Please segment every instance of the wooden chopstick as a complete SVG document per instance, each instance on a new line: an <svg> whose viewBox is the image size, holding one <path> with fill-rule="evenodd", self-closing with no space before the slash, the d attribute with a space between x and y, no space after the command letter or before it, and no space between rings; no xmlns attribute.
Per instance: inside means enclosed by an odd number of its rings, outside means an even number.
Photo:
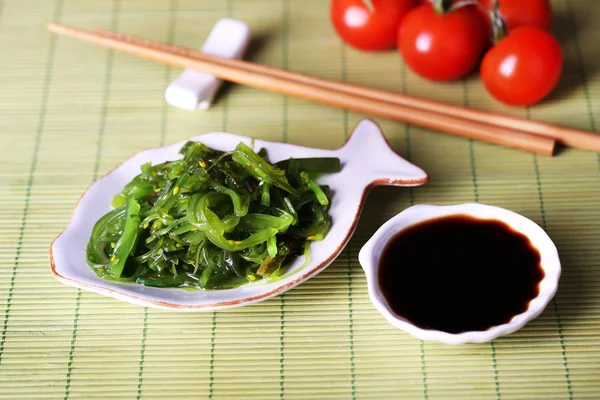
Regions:
<svg viewBox="0 0 600 400"><path fill-rule="evenodd" d="M569 147L600 152L600 135L595 133L561 126L553 125L528 119L472 109L382 90L331 80L315 77L242 60L221 58L204 54L199 51L153 42L151 46L173 53L216 64L274 76L285 79L357 95L408 107L426 110L436 113L456 117L481 123L552 138ZM106 31L96 31L104 36L117 38L123 35Z"/></svg>
<svg viewBox="0 0 600 400"><path fill-rule="evenodd" d="M241 68L252 71L266 73L282 78L320 86L342 92L351 93L366 97L384 101L402 106L426 110L436 113L455 117L514 130L552 138L569 147L600 152L600 134L536 121L524 118L477 110L382 90L331 80L314 77L241 60L228 59L206 55L198 51L185 49L185 53L191 57L233 67Z"/></svg>
<svg viewBox="0 0 600 400"><path fill-rule="evenodd" d="M521 131L430 111L424 109L403 105L354 92L346 88L342 90L315 78L318 82L312 81L309 77L298 74L292 77L282 71L275 73L273 68L265 69L247 68L253 63L241 62L246 67L224 63L222 59L207 56L202 58L193 55L190 50L180 48L112 32L92 32L57 24L49 24L48 29L55 33L71 37L162 63L200 71L212 74L222 79L253 87L272 91L321 103L348 109L376 116L413 124L459 136L549 156L553 154L556 142L553 138L529 134Z"/></svg>

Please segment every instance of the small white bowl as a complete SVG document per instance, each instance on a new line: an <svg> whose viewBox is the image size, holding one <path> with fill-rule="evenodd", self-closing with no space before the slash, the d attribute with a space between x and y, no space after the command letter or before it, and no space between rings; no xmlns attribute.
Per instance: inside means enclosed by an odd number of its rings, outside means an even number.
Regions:
<svg viewBox="0 0 600 400"><path fill-rule="evenodd" d="M555 245L543 229L532 221L514 212L497 207L474 203L446 206L420 205L413 206L400 213L383 224L361 249L359 253L359 261L366 274L370 299L377 310L394 326L405 331L421 340L437 341L449 344L477 343L488 342L500 336L515 332L541 313L556 293L561 272L561 267L558 252ZM527 311L513 317L508 323L492 327L484 331L472 331L454 334L437 330L422 329L394 313L381 293L378 282L378 270L380 257L388 241L399 232L413 225L429 220L452 215L467 215L480 219L501 221L507 224L514 230L527 236L534 248L538 249L541 259L541 266L545 275L539 285L539 295L530 301Z"/></svg>

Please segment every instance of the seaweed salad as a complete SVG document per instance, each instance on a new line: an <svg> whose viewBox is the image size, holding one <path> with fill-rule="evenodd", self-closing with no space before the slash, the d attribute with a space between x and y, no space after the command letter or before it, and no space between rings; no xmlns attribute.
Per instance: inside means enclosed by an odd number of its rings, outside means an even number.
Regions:
<svg viewBox="0 0 600 400"><path fill-rule="evenodd" d="M264 151L257 153L241 141L231 153L214 150L199 142L188 142L180 149L181 159L153 165L148 163L141 166L141 171L112 201L113 210L104 215L94 226L87 248L87 262L101 278L123 282L133 282L147 286L208 289L226 289L262 279L278 277L295 256L305 255L309 260L309 242L321 240L328 234L331 222L328 212L330 195L327 187L319 185L315 179L318 174L340 172L340 161L336 158L322 158L288 159L272 165Z"/></svg>

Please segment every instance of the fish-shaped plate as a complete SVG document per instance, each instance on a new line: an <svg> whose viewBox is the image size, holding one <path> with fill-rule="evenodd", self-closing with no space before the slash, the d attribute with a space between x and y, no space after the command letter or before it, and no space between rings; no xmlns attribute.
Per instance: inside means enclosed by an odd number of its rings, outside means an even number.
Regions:
<svg viewBox="0 0 600 400"><path fill-rule="evenodd" d="M331 187L332 195L329 213L332 220L331 230L322 241L312 242L310 250L310 262L306 264L301 256L286 269L285 273L275 280L264 279L246 284L234 289L216 290L191 290L147 287L136 283L120 283L101 279L86 263L86 246L95 223L111 209L111 199L130 181L140 173L140 165L149 162L155 164L180 158L179 150L188 140L168 146L140 151L91 185L79 200L68 226L53 242L50 249L50 260L53 275L63 283L138 305L181 311L205 311L249 305L280 294L311 278L327 267L340 253L348 242L355 229L369 188L380 185L417 186L426 183L428 176L423 170L400 157L391 149L377 124L369 120L363 120L355 128L345 145L335 150L318 149L277 142L265 141L228 133L208 133L190 138L217 150L231 151L241 140L256 150L266 149L272 163L288 158L335 157L340 159L342 168L339 173L322 176L317 182Z"/></svg>

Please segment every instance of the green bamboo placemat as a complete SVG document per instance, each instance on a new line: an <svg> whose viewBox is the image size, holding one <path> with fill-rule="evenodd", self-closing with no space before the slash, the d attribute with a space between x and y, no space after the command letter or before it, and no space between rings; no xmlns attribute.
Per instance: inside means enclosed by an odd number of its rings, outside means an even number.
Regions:
<svg viewBox="0 0 600 400"><path fill-rule="evenodd" d="M165 106L162 91L179 71L45 33L45 23L51 20L88 28L106 28L198 48L216 20L227 15L248 22L256 39L251 58L263 63L328 78L333 78L595 131L600 118L600 59L598 51L600 8L595 0L554 0L556 32L565 46L565 75L555 94L541 105L525 109L509 109L491 100L476 77L450 84L430 84L406 70L396 53L369 55L342 46L328 22L328 2L321 0L153 0L0 0L0 151L0 399L111 398L304 399L600 399L600 161L595 153L568 150L556 158L544 158L379 120L394 149L431 173L431 182L413 190L379 187L370 194L357 232L342 255L320 275L283 295L253 306L223 312L182 314L138 307L62 285L50 276L47 252L51 240L63 229L80 194L92 181L141 148L172 143L202 132L223 131L298 144L331 148L340 146L362 116L243 87L229 86L210 111L186 112ZM369 302L364 275L357 261L357 251L383 221L415 203L447 204L476 201L513 209L544 226L559 247L564 267L558 295L541 316L518 332L487 344L450 346L416 340L386 323Z"/></svg>

